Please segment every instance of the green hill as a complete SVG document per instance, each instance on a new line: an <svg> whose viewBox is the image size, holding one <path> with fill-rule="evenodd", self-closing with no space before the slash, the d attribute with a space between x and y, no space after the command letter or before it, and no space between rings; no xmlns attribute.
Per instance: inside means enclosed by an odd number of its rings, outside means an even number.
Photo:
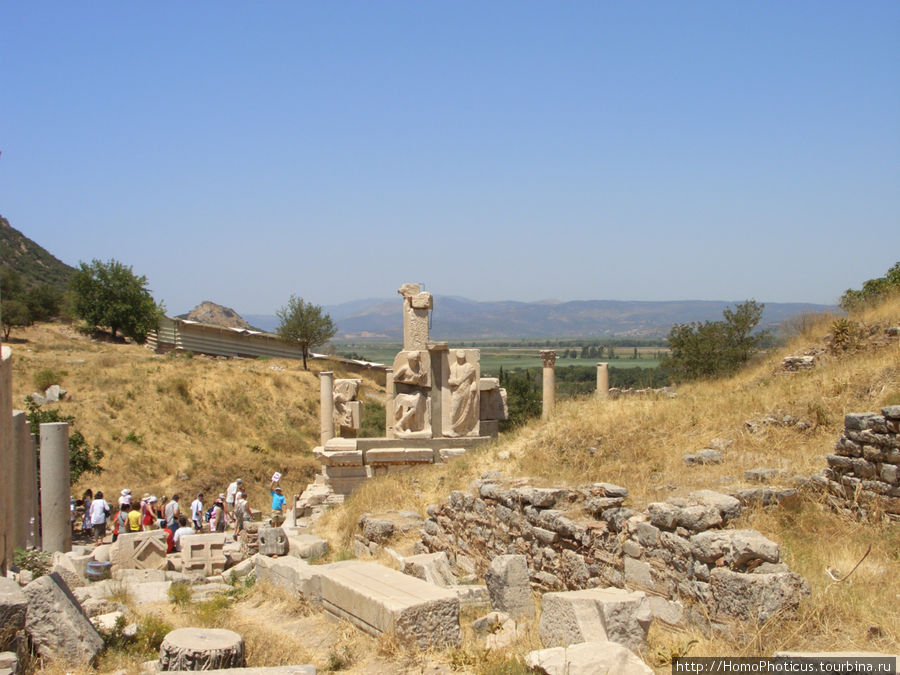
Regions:
<svg viewBox="0 0 900 675"><path fill-rule="evenodd" d="M42 247L11 226L6 218L0 216L0 263L0 267L13 269L20 275L23 285L28 288L47 284L65 291L69 280L75 269L59 260Z"/></svg>

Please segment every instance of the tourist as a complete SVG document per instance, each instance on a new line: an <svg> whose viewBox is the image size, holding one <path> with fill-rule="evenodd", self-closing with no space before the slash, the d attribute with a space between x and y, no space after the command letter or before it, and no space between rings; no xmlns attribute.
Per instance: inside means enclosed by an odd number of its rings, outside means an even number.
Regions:
<svg viewBox="0 0 900 675"><path fill-rule="evenodd" d="M179 496L177 492L166 505L163 513L166 524L174 529L177 529L178 519L181 514L180 510L180 506L178 502Z"/></svg>
<svg viewBox="0 0 900 675"><path fill-rule="evenodd" d="M125 504L131 505L131 490L127 488L122 490L118 502L120 509Z"/></svg>
<svg viewBox="0 0 900 675"><path fill-rule="evenodd" d="M132 533L142 531L141 514L141 506L136 506L126 505L129 507L128 514L128 519L126 531Z"/></svg>
<svg viewBox="0 0 900 675"><path fill-rule="evenodd" d="M141 503L141 520L142 530L148 531L158 528L158 517L155 510L155 505L157 501L156 497L145 493L145 497Z"/></svg>
<svg viewBox="0 0 900 675"><path fill-rule="evenodd" d="M274 480L270 487L270 493L272 497L272 510L271 525L278 528L284 521L284 516L283 512L286 501L281 486Z"/></svg>
<svg viewBox="0 0 900 675"><path fill-rule="evenodd" d="M241 478L238 478L228 485L225 495L225 509L229 517L233 517L237 493L243 489L243 483Z"/></svg>
<svg viewBox="0 0 900 675"><path fill-rule="evenodd" d="M95 498L90 503L90 511L86 516L93 534L95 544L101 544L106 534L107 520L110 513L110 507L103 497L102 491L98 491Z"/></svg>
<svg viewBox="0 0 900 675"><path fill-rule="evenodd" d="M86 489L83 494L82 499L84 510L82 525L83 532L89 535L92 530L91 514L90 510L93 499L93 493L91 489Z"/></svg>
<svg viewBox="0 0 900 675"><path fill-rule="evenodd" d="M120 533L124 533L128 532L129 526L129 514L131 507L129 503L125 503L121 505L115 521L113 533L113 543L117 540Z"/></svg>
<svg viewBox="0 0 900 675"><path fill-rule="evenodd" d="M181 541L184 536L189 536L194 534L194 528L188 526L186 517L181 514L178 518L178 523L179 527L175 531L173 537L174 546L176 551L181 551Z"/></svg>
<svg viewBox="0 0 900 675"><path fill-rule="evenodd" d="M209 531L214 533L217 532L224 532L226 524L226 516L224 504L225 495L221 493L215 501L211 510L209 521Z"/></svg>
<svg viewBox="0 0 900 675"><path fill-rule="evenodd" d="M167 554L172 553L174 549L174 534L175 528L167 525L160 530L165 533L166 537L167 549Z"/></svg>
<svg viewBox="0 0 900 675"><path fill-rule="evenodd" d="M191 515L193 526L196 532L201 532L203 528L203 515L204 511L203 498L203 492L198 493L196 499L191 504Z"/></svg>
<svg viewBox="0 0 900 675"><path fill-rule="evenodd" d="M235 504L235 509L234 513L235 517L235 527L234 532L235 538L243 529L244 523L252 520L252 515L248 504L246 492L239 492Z"/></svg>
<svg viewBox="0 0 900 675"><path fill-rule="evenodd" d="M158 523L158 527L164 530L167 526L167 522L165 518L165 510L168 505L168 496L163 495L154 506L154 511L157 517Z"/></svg>

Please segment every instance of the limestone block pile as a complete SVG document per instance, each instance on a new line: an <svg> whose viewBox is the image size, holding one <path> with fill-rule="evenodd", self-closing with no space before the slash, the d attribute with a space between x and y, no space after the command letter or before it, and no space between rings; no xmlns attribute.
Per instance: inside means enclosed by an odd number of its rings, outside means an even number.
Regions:
<svg viewBox="0 0 900 675"><path fill-rule="evenodd" d="M835 452L827 456L828 468L811 480L827 492L827 499L832 506L841 511L865 517L874 511L883 512L889 519L900 520L900 404L883 408L880 413L856 413L845 415L845 429L835 446Z"/></svg>
<svg viewBox="0 0 900 675"><path fill-rule="evenodd" d="M623 505L629 491L622 487L602 482L573 489L537 488L524 483L493 478L476 481L470 491L454 491L446 503L431 507L421 535L425 550L446 551L451 561L473 558L477 572L483 573L495 557L510 554L524 555L532 587L545 591L576 590L608 586L649 592L653 615L675 626L690 621L723 623L734 619L765 620L777 612L796 609L802 596L809 593L807 582L780 562L779 546L755 531L727 529L727 523L741 514L741 502L730 496L706 490L692 493L688 498L650 504L645 511L636 511Z"/></svg>

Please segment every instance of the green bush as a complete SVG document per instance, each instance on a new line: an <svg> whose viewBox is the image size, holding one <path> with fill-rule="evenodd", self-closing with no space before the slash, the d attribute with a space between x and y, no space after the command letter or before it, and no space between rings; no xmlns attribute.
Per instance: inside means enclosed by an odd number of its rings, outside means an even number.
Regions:
<svg viewBox="0 0 900 675"><path fill-rule="evenodd" d="M33 376L33 384L39 392L43 392L49 387L55 384L60 384L63 377L68 373L65 371L59 371L49 368L45 368L35 372Z"/></svg>
<svg viewBox="0 0 900 675"><path fill-rule="evenodd" d="M34 579L49 573L52 567L52 556L50 552L39 551L35 550L28 551L16 548L14 552L13 559L13 565L22 570L27 570L32 572Z"/></svg>

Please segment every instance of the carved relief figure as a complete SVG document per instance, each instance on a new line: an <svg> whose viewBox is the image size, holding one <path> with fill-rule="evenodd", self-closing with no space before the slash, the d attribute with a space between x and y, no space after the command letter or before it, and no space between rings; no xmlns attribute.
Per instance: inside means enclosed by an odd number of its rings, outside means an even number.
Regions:
<svg viewBox="0 0 900 675"><path fill-rule="evenodd" d="M467 362L465 351L457 349L455 362L451 364L448 382L451 394L450 399L450 429L448 435L459 436L465 435L474 429L478 417L479 411L476 405L477 400L478 386L477 370L473 364Z"/></svg>
<svg viewBox="0 0 900 675"><path fill-rule="evenodd" d="M358 428L358 424L353 423L359 419L354 420L354 407L352 404L357 401L358 394L361 380L355 379L339 379L334 382L333 396L334 406L334 421L336 428L344 427L349 428Z"/></svg>
<svg viewBox="0 0 900 675"><path fill-rule="evenodd" d="M418 386L428 386L429 382L429 373L427 368L422 364L419 352L415 351L401 353L406 357L406 363L395 369L393 377L395 382Z"/></svg>
<svg viewBox="0 0 900 675"><path fill-rule="evenodd" d="M429 431L426 426L427 418L427 404L426 397L420 392L412 393L399 393L394 396L394 423L393 428L396 435L401 436L408 436L422 432L428 433Z"/></svg>

